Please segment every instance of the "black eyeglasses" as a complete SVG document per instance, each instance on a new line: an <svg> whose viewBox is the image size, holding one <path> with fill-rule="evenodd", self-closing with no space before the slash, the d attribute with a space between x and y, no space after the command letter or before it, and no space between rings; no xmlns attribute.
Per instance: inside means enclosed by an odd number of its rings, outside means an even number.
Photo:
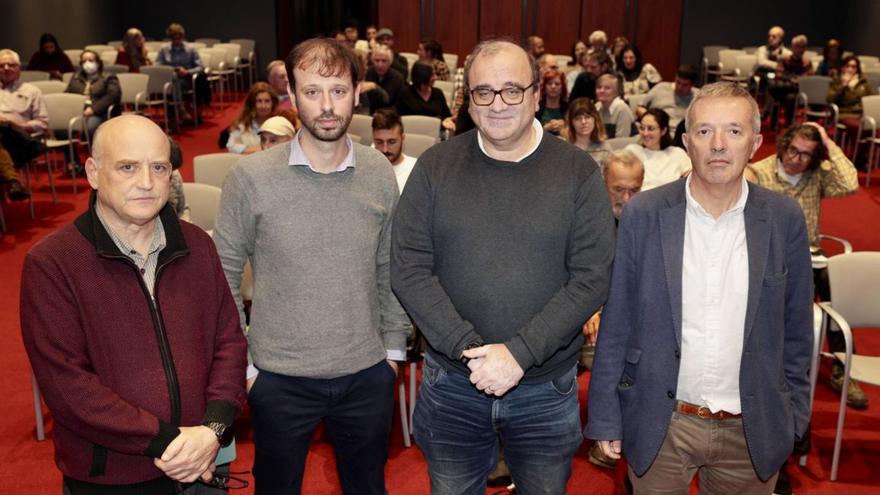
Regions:
<svg viewBox="0 0 880 495"><path fill-rule="evenodd" d="M805 152L799 150L793 146L789 146L786 152L787 156L791 158L797 157L798 160L803 161L807 161L811 160L813 156L812 152Z"/></svg>
<svg viewBox="0 0 880 495"><path fill-rule="evenodd" d="M477 88L470 91L471 98L474 104L480 106L489 106L494 103L496 96L500 95L503 102L508 105L518 105L523 102L525 93L528 89L534 87L536 83L523 87L512 85L498 90L494 90L490 88L482 87Z"/></svg>

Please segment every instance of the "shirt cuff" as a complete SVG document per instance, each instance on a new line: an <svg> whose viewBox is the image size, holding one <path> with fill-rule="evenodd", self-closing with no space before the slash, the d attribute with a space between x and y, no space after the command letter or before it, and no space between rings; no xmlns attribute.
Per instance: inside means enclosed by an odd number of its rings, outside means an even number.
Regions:
<svg viewBox="0 0 880 495"><path fill-rule="evenodd" d="M246 373L246 380L250 380L254 378L258 375L259 371L254 365L250 364L247 366Z"/></svg>
<svg viewBox="0 0 880 495"><path fill-rule="evenodd" d="M401 350L394 350L388 349L390 350L386 350L387 355L387 359L393 361L406 361L406 352Z"/></svg>

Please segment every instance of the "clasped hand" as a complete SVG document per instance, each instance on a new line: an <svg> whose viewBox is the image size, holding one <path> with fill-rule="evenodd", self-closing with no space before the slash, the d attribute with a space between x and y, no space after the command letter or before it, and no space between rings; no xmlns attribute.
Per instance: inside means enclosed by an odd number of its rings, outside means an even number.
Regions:
<svg viewBox="0 0 880 495"><path fill-rule="evenodd" d="M471 383L475 385L477 389L489 395L502 396L519 383L525 373L504 344L491 344L464 351L463 356L469 358L468 366L471 371L470 378Z"/></svg>
<svg viewBox="0 0 880 495"><path fill-rule="evenodd" d="M214 462L220 446L215 433L210 429L204 426L196 426L192 427L180 427L180 433L168 446L160 458L154 459L154 464L170 478L185 483L191 483L196 481L200 478L205 481L209 481L213 478Z"/></svg>

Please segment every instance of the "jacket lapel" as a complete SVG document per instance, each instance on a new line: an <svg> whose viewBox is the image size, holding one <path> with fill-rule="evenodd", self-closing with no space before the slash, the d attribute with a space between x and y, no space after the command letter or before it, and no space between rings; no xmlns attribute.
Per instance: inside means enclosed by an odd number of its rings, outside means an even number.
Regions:
<svg viewBox="0 0 880 495"><path fill-rule="evenodd" d="M766 203L759 196L757 188L751 187L744 211L744 215L749 269L749 285L744 332L744 344L747 343L751 332L760 299L769 247L770 235L770 228L769 215L766 209Z"/></svg>
<svg viewBox="0 0 880 495"><path fill-rule="evenodd" d="M681 347L682 307L682 271L686 205L684 188L687 181L681 179L680 183L681 187L677 189L678 195L668 197L669 208L659 210L659 223L662 249L670 307L677 346Z"/></svg>

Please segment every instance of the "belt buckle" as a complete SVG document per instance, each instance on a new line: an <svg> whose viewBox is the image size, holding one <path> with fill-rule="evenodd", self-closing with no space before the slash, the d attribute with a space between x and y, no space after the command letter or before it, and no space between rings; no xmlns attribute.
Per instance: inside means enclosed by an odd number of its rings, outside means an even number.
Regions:
<svg viewBox="0 0 880 495"><path fill-rule="evenodd" d="M710 410L707 406L703 405L700 405L697 411L697 416L703 419L710 418L711 418L712 414Z"/></svg>

